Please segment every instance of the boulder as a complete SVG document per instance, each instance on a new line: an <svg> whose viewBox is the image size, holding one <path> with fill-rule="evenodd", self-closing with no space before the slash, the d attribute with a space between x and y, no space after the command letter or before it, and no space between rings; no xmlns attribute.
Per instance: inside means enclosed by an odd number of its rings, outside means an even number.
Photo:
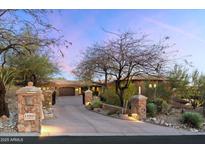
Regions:
<svg viewBox="0 0 205 154"><path fill-rule="evenodd" d="M154 116L153 118L150 118L151 121L154 122L157 120Z"/></svg>
<svg viewBox="0 0 205 154"><path fill-rule="evenodd" d="M161 121L160 119L160 124L163 125L164 125L165 121L162 119Z"/></svg>
<svg viewBox="0 0 205 154"><path fill-rule="evenodd" d="M164 125L168 127L169 125L169 124L165 122Z"/></svg>
<svg viewBox="0 0 205 154"><path fill-rule="evenodd" d="M120 118L125 120L129 120L128 114L120 114L119 116Z"/></svg>
<svg viewBox="0 0 205 154"><path fill-rule="evenodd" d="M99 108L94 108L93 110L96 112L100 112L101 109Z"/></svg>

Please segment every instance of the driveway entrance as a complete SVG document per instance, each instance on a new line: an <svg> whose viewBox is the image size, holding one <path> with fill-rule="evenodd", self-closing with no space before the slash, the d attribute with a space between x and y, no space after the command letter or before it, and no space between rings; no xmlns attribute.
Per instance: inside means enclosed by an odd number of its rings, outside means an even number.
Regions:
<svg viewBox="0 0 205 154"><path fill-rule="evenodd" d="M58 97L56 105L54 107L56 118L49 120L44 120L42 128L42 136L57 135L78 135L83 136L96 135L100 136L105 135L180 135L187 134L185 135L193 134L197 134L188 131L166 127L154 125L149 123L143 122L139 122L122 120L109 117L92 112L86 109L82 104L82 96L66 96L62 97Z"/></svg>

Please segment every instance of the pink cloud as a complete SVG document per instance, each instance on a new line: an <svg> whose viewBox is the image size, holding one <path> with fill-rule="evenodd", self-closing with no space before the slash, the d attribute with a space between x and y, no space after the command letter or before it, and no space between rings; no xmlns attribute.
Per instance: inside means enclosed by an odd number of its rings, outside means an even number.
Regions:
<svg viewBox="0 0 205 154"><path fill-rule="evenodd" d="M63 70L64 71L68 73L68 74L72 74L72 72L73 68L68 65L64 60L61 60L60 65L60 66Z"/></svg>

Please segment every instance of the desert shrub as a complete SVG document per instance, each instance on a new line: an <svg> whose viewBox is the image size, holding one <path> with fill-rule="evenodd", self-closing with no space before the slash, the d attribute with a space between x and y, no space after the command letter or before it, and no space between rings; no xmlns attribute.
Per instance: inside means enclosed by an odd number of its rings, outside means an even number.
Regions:
<svg viewBox="0 0 205 154"><path fill-rule="evenodd" d="M93 91L93 96L98 96L99 94L99 92L97 91Z"/></svg>
<svg viewBox="0 0 205 154"><path fill-rule="evenodd" d="M101 108L102 106L101 101L98 99L94 99L96 100L93 100L91 104L93 108Z"/></svg>
<svg viewBox="0 0 205 154"><path fill-rule="evenodd" d="M106 102L106 96L105 98L104 94L101 94L99 95L100 101L105 102Z"/></svg>
<svg viewBox="0 0 205 154"><path fill-rule="evenodd" d="M157 97L161 98L167 101L168 102L169 102L172 94L172 91L169 85L167 84L169 83L158 83L156 89L156 93Z"/></svg>
<svg viewBox="0 0 205 154"><path fill-rule="evenodd" d="M167 101L168 102L169 102L172 94L172 91L169 85L170 84L166 82L152 83L149 81L145 81L144 84L145 88L144 93L145 96L153 100L154 98L155 100L155 97L161 98ZM153 87L154 84L156 84L156 88L152 87L151 89L149 86L151 83Z"/></svg>
<svg viewBox="0 0 205 154"><path fill-rule="evenodd" d="M107 115L113 115L117 113L117 111L115 110L111 110L107 112Z"/></svg>
<svg viewBox="0 0 205 154"><path fill-rule="evenodd" d="M124 96L125 101L129 101L131 97L137 94L138 92L138 85L137 87L134 83L130 83L128 87L125 91Z"/></svg>
<svg viewBox="0 0 205 154"><path fill-rule="evenodd" d="M153 117L155 117L157 112L157 106L153 103L148 103L147 106L147 112L148 116Z"/></svg>
<svg viewBox="0 0 205 154"><path fill-rule="evenodd" d="M166 101L162 101L164 102L161 104L161 112L165 114L167 114L169 110L169 106L167 102Z"/></svg>
<svg viewBox="0 0 205 154"><path fill-rule="evenodd" d="M162 112L162 110L169 110L165 108L167 107L168 109L168 105L166 101L160 98L157 98L153 100L153 103L156 104L157 108L157 112L160 113ZM164 106L164 109L163 108Z"/></svg>
<svg viewBox="0 0 205 154"><path fill-rule="evenodd" d="M93 110L94 109L92 105L90 104L86 106L89 110Z"/></svg>
<svg viewBox="0 0 205 154"><path fill-rule="evenodd" d="M108 87L108 88L104 90L104 93L100 95L101 100L108 104L119 106L120 106L120 101L118 96L115 91L115 87L113 86L112 86Z"/></svg>
<svg viewBox="0 0 205 154"><path fill-rule="evenodd" d="M204 121L203 117L200 113L194 112L185 112L182 116L182 123L186 124L191 127L197 128L201 128L202 125Z"/></svg>
<svg viewBox="0 0 205 154"><path fill-rule="evenodd" d="M148 99L147 102L147 104L152 103L154 103L154 100L152 99Z"/></svg>

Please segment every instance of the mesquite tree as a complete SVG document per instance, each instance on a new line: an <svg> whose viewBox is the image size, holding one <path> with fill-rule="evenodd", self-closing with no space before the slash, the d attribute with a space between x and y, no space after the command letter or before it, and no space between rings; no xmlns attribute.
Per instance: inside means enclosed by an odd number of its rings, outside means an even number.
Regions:
<svg viewBox="0 0 205 154"><path fill-rule="evenodd" d="M56 53L53 49L57 49L61 45L65 45L67 48L70 43L65 40L58 34L54 37L50 34L54 31L58 32L58 30L50 24L48 23L47 16L50 11L40 10L0 10L0 48L1 66L1 70L3 70L6 64L7 60L7 55L10 54L24 54L24 51L33 52L33 48L37 46L39 51L43 52ZM0 116L5 115L9 117L8 107L5 101L5 95L6 91L4 83L0 79ZM29 30L33 34L28 36L24 34L25 29L29 29ZM59 52L63 55L61 51Z"/></svg>
<svg viewBox="0 0 205 154"><path fill-rule="evenodd" d="M167 55L166 51L169 46L166 42L168 39L168 37L165 38L156 43L151 42L153 41L148 40L147 35L139 35L132 33L126 32L119 34L113 33L114 37L111 39L104 42L100 45L94 45L91 51L85 53L93 53L89 57L91 58L87 58L89 54L87 54L82 62L87 65L88 71L90 67L95 76L96 72L102 74L105 76L111 76L115 84L116 93L119 97L121 105L122 107L124 104L124 95L125 91L129 86L131 82L133 77L145 75L149 75L158 76L162 74L165 70L167 59ZM104 67L104 64L106 64L106 73L102 71Z"/></svg>
<svg viewBox="0 0 205 154"><path fill-rule="evenodd" d="M108 55L105 55L104 52L104 46L100 46L102 45L96 43L92 46L87 48L86 52L85 52L82 60L77 66L73 72L79 79L86 81L86 80L90 82L96 78L101 79L103 75L104 83L104 87L107 88L108 79L109 77L109 73L108 73L111 61L111 60Z"/></svg>

